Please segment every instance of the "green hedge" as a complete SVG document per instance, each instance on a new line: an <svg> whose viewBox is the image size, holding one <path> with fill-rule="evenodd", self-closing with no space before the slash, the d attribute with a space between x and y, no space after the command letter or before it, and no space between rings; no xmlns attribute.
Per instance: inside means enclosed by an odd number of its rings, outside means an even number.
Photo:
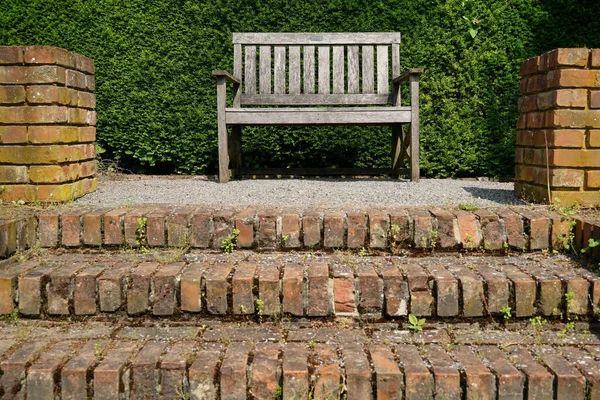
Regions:
<svg viewBox="0 0 600 400"><path fill-rule="evenodd" d="M211 69L232 69L231 31L402 31L401 68L425 67L421 88L421 162L423 173L429 176L512 176L518 92L518 69L522 60L552 48L581 46L600 47L600 2L561 0L317 0L224 0L202 1L166 0L0 0L0 44L31 44L59 46L95 58L97 72L98 141L107 151L104 156L120 159L121 166L138 172L212 173L217 168L216 99ZM244 139L245 162L250 166L290 167L299 166L389 166L390 129L382 128L305 128L246 128Z"/></svg>

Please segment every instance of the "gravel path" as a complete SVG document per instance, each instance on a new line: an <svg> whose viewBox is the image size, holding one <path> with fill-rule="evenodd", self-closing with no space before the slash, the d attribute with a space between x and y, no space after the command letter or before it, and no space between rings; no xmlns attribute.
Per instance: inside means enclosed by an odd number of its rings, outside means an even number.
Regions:
<svg viewBox="0 0 600 400"><path fill-rule="evenodd" d="M513 183L504 183L472 180L424 179L417 183L387 179L267 179L232 181L226 184L219 184L214 181L199 178L163 177L138 177L117 180L103 179L99 181L97 192L87 195L76 201L76 204L110 207L122 207L142 203L193 204L215 207L258 207L262 206L275 207L312 207L327 208L350 207L383 207L429 205L455 206L461 203L468 203L480 206L523 204L513 195Z"/></svg>

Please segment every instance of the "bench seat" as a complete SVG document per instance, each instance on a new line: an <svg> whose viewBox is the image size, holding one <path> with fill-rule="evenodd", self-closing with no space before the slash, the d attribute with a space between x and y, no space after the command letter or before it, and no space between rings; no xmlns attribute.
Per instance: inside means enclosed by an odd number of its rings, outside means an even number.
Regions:
<svg viewBox="0 0 600 400"><path fill-rule="evenodd" d="M389 125L405 123L411 123L411 107L369 107L301 108L234 108L226 108L226 124L231 125L245 125L249 126L268 125L381 125Z"/></svg>

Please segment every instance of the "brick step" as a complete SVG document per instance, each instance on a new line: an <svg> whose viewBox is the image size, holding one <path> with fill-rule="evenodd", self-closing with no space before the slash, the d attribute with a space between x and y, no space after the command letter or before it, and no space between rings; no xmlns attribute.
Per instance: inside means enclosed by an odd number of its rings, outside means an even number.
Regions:
<svg viewBox="0 0 600 400"><path fill-rule="evenodd" d="M334 253L316 252L260 253L237 251L231 254L197 251L182 254L176 251L154 251L147 254L113 251L76 252L45 251L21 262L16 258L0 269L0 313L35 317L104 315L117 317L150 315L160 317L203 315L268 317L282 314L294 317L366 316L374 319L404 317L409 315L443 318L472 318L509 315L518 318L540 315L556 319L574 316L591 318L600 305L600 275L561 255L554 256L535 254L498 257L465 255L461 254L415 258L339 251Z"/></svg>
<svg viewBox="0 0 600 400"><path fill-rule="evenodd" d="M490 252L553 250L563 251L566 244L579 248L586 246L590 238L600 239L600 221L589 221L583 218L565 217L545 207L497 207L466 211L448 207L411 207L383 210L379 209L349 210L265 210L259 209L213 210L191 206L141 205L117 209L94 209L83 206L72 206L43 211L35 210L31 215L17 217L12 209L0 210L0 257L6 257L19 250L36 246L73 248L82 247L187 247L219 250L235 228L239 231L236 248L261 250L368 249L398 253L407 250L421 252L433 249L437 251L451 251L481 249ZM585 254L600 261L600 246ZM18 210L22 215L27 210ZM570 232L575 236L569 240Z"/></svg>
<svg viewBox="0 0 600 400"><path fill-rule="evenodd" d="M411 332L394 323L377 324L342 318L332 323L276 321L259 324L246 322L226 323L209 319L188 323L165 325L152 321L134 325L91 320L84 323L19 320L0 322L0 394L3 398L56 399L86 398L103 399L131 398L198 399L335 399L342 398L362 400L392 398L418 399L505 398L570 398L574 399L597 398L600 393L600 340L596 332L592 333L577 326L573 329L549 323L538 328L488 329L475 324L443 325L426 324L423 332Z"/></svg>

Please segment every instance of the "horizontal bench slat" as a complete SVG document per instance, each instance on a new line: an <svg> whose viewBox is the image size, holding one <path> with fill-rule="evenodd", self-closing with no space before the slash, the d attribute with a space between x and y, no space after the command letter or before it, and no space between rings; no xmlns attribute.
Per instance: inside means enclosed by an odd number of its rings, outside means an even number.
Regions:
<svg viewBox="0 0 600 400"><path fill-rule="evenodd" d="M226 108L226 123L230 125L390 125L411 122L411 107L373 107L371 108L286 108L272 109L250 108Z"/></svg>
<svg viewBox="0 0 600 400"><path fill-rule="evenodd" d="M241 104L244 105L380 105L389 104L389 94L300 94L296 95L288 94L256 95L245 94L241 96Z"/></svg>
<svg viewBox="0 0 600 400"><path fill-rule="evenodd" d="M233 33L233 43L250 44L258 45L262 44L269 45L304 45L311 44L320 45L343 44L391 44L400 43L401 38L399 32L384 32L380 33L364 32L338 33L257 33L246 32L242 33Z"/></svg>

